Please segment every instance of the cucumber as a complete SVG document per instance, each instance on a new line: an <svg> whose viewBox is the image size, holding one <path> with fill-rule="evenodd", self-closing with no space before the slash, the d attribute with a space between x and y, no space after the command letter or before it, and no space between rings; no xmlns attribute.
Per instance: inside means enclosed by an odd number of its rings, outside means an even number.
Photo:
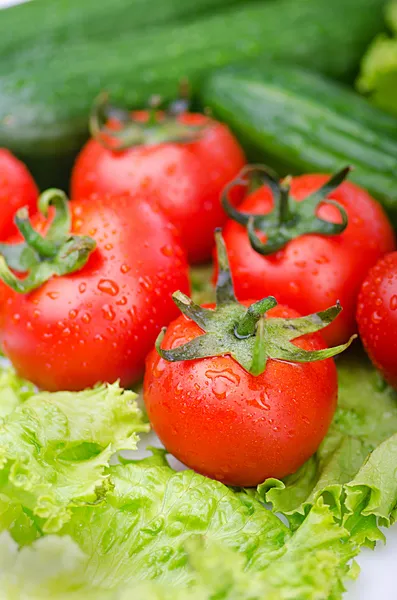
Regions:
<svg viewBox="0 0 397 600"><path fill-rule="evenodd" d="M199 87L201 77L213 68L262 56L265 63L272 57L291 60L337 77L351 77L368 42L382 25L383 0L270 0L266 2L246 2L243 7L236 4L213 15L204 15L193 22L175 22L138 32L112 27L106 36L93 37L64 44L60 35L47 45L40 37L12 52L0 52L0 144L9 148L25 161L42 185L59 185L87 134L87 115L94 97L103 89L108 90L114 102L123 102L131 108L144 105L149 94L159 93L166 99L174 96L180 79L188 76L195 90ZM10 40L0 20L0 51L3 37ZM82 13L86 10L85 3L81 2ZM21 18L20 28L27 27ZM162 0L177 3L181 0ZM107 5L111 12L113 3ZM37 22L38 33L41 25Z"/></svg>
<svg viewBox="0 0 397 600"><path fill-rule="evenodd" d="M277 169L281 175L309 172L332 172L351 164L354 168L349 178L365 188L382 203L395 225L397 225L397 119L381 111L350 90L317 74L276 64L241 69L224 69L209 77L202 89L201 100L215 115L226 122L249 148L250 159L262 161Z"/></svg>

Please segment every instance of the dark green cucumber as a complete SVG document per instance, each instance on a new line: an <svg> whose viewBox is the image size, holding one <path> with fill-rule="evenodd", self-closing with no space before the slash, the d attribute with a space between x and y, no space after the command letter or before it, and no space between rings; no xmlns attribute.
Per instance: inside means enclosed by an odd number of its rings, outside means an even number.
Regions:
<svg viewBox="0 0 397 600"><path fill-rule="evenodd" d="M354 166L350 178L367 189L379 200L397 225L397 120L374 107L361 97L348 89L317 74L275 64L263 68L226 69L213 74L202 88L202 103L211 109L216 116L225 121L248 146L253 160L261 160L279 170L280 174L323 171L333 172L346 165Z"/></svg>
<svg viewBox="0 0 397 600"><path fill-rule="evenodd" d="M0 145L7 146L28 163L36 176L41 175L41 183L59 184L59 172L70 166L71 160L87 134L87 115L94 97L103 89L109 90L113 100L131 107L142 106L150 94L159 93L166 99L174 96L180 79L188 76L195 90L199 85L201 77L213 68L262 56L265 63L272 57L294 61L337 77L347 77L352 75L367 44L382 24L383 0L276 0L267 2L246 2L243 7L236 5L210 16L203 16L193 22L171 23L141 32L119 29L105 39L89 39L71 44L43 44L41 38L31 47L24 47L7 54L0 52ZM3 35L0 18L0 49Z"/></svg>

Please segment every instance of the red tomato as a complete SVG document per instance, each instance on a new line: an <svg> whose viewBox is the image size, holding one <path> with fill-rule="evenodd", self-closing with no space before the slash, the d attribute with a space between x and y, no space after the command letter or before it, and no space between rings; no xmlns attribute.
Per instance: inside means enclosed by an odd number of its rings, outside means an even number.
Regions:
<svg viewBox="0 0 397 600"><path fill-rule="evenodd" d="M339 300L344 312L323 332L328 345L335 345L346 341L356 329L355 316L357 297L360 286L368 270L381 256L395 248L395 240L392 228L382 208L367 192L351 182L344 182L328 196L339 202L346 210L349 220L348 226L341 234L327 237L320 235L303 235L289 242L284 248L269 256L262 256L251 247L245 228L230 219L225 226L223 235L227 247L236 293L239 299L254 298L258 299L271 294L282 304L288 305L303 314L310 314L326 308ZM300 201L323 185L329 176L318 174L312 174L292 178L291 193L296 200ZM238 210L257 214L270 212L273 204L272 196L268 187L261 187L245 199ZM316 214L326 220L340 223L340 214L335 206L322 204Z"/></svg>
<svg viewBox="0 0 397 600"><path fill-rule="evenodd" d="M20 375L49 390L79 390L94 385L97 381L113 382L119 379L123 387L135 383L142 374L146 355L151 348L161 327L177 316L178 312L170 296L175 289L189 290L187 266L185 257L174 227L144 199L134 202L127 195L83 203L71 202L73 233L90 235L97 241L97 246L82 269L66 276L52 278L39 288L28 294L22 295L7 289L7 298L1 320L1 340L4 351Z"/></svg>
<svg viewBox="0 0 397 600"><path fill-rule="evenodd" d="M150 146L142 145L132 147L124 151L113 152L107 149L94 139L89 140L78 157L72 173L71 194L73 199L85 200L94 194L128 192L135 194L143 189L153 195L171 221L179 228L183 244L187 252L189 261L195 263L206 261L211 257L214 228L223 224L227 220L220 204L220 193L224 186L235 177L245 162L243 151L234 137L226 126L199 114L184 114L177 117L180 121L189 125L206 125L196 142L184 143L164 143ZM147 112L133 113L134 119L147 120ZM234 197L235 202L242 200L242 188Z"/></svg>
<svg viewBox="0 0 397 600"><path fill-rule="evenodd" d="M269 359L264 372L258 376L251 375L229 356L214 357L182 362L168 362L160 357L155 349L147 357L144 385L144 398L149 417L155 431L169 452L192 469L230 485L243 486L254 486L270 477L282 477L297 470L317 449L328 429L335 410L337 398L337 374L333 359L309 363L291 363ZM181 316L169 325L162 344L163 348L175 348L202 334L201 328L185 317ZM292 343L307 350L325 348L321 334L304 335ZM268 317L299 317L295 311L279 305L267 312Z"/></svg>
<svg viewBox="0 0 397 600"><path fill-rule="evenodd" d="M362 285L358 300L357 317L359 332L365 348L375 366L379 369L387 381L397 389L397 251L383 257L369 272Z"/></svg>
<svg viewBox="0 0 397 600"><path fill-rule="evenodd" d="M13 219L17 210L22 207L27 206L31 214L36 213L37 201L39 191L33 178L24 164L5 148L0 148L0 241L4 241L11 235L17 232Z"/></svg>

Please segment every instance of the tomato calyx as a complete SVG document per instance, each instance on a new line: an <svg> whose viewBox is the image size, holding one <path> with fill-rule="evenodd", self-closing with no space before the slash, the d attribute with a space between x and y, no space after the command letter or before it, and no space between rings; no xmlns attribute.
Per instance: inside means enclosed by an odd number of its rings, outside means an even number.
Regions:
<svg viewBox="0 0 397 600"><path fill-rule="evenodd" d="M110 104L108 94L104 92L100 94L94 103L89 120L90 133L101 145L112 151L122 151L134 146L140 145L151 146L168 142L191 142L196 140L204 129L203 125L194 125L183 123L177 117L187 110L187 104L183 99L177 100L169 106L168 111L158 112L157 108L160 101L155 95L151 100L149 107L149 118L145 121L138 120L128 111ZM108 126L110 120L117 121L117 128Z"/></svg>
<svg viewBox="0 0 397 600"><path fill-rule="evenodd" d="M256 376L264 372L268 358L292 362L311 362L330 358L346 349L357 336L353 335L347 343L331 348L307 351L290 342L303 335L319 331L331 323L338 315L342 309L339 303L323 311L299 318L266 318L266 312L278 304L276 299L270 296L254 303L247 308L236 299L226 248L220 230L215 233L218 261L218 276L216 288L216 309L210 309L195 304L190 298L178 291L173 294L174 301L183 314L197 324L205 333L180 346L170 349L162 349L161 344L165 334L166 328L161 331L156 341L156 349L161 357L170 362L176 362L216 356L230 355L247 371Z"/></svg>
<svg viewBox="0 0 397 600"><path fill-rule="evenodd" d="M49 189L41 194L38 201L38 208L44 217L48 217L50 207L54 207L54 215L45 235L43 236L33 229L26 206L16 213L14 221L25 242L13 244L0 243L0 279L17 293L25 294L39 287L54 275L65 275L81 269L86 263L90 254L96 247L96 241L89 237L70 234L71 220L67 197L60 189ZM13 271L25 275L24 279L14 275Z"/></svg>
<svg viewBox="0 0 397 600"><path fill-rule="evenodd" d="M350 171L351 167L346 167L333 175L323 186L300 202L291 201L290 188L290 176L282 179L272 170L262 165L249 165L244 167L238 176L225 187L221 199L223 208L230 218L247 228L248 235L252 248L261 255L267 255L273 253L282 248L290 241L304 234L318 234L328 236L337 235L344 231L348 223L347 213L340 203L326 197L343 182ZM268 214L253 214L241 212L232 205L229 199L229 193L234 186L248 186L252 189L266 184L272 191L274 206L273 210ZM335 223L319 218L316 214L317 209L321 203L333 205L338 209L341 219L341 223ZM265 242L260 238L257 232L265 235Z"/></svg>

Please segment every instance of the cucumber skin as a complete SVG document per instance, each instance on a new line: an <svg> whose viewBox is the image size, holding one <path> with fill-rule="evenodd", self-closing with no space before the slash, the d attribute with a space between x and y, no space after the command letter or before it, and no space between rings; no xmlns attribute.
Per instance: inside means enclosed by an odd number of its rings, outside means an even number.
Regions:
<svg viewBox="0 0 397 600"><path fill-rule="evenodd" d="M264 68L225 69L210 76L202 88L201 101L214 115L227 123L247 146L249 159L265 162L279 171L281 175L309 172L333 172L347 165L353 165L350 179L368 190L384 207L395 226L397 226L397 119L381 111L350 90L317 74L279 64L272 64Z"/></svg>
<svg viewBox="0 0 397 600"><path fill-rule="evenodd" d="M270 58L286 59L341 78L352 77L367 44L382 25L383 0L275 0L266 2L246 2L243 7L236 5L214 15L203 16L194 22L174 23L143 31L113 33L104 39L91 38L67 43L39 39L30 47L23 46L8 53L0 53L0 145L8 147L27 163L42 186L63 183L75 155L87 136L87 116L93 100L102 89L109 91L113 100L132 108L144 106L150 94L159 93L166 99L175 96L180 78L188 77L194 89L199 88L201 77L216 67L261 56L266 63Z"/></svg>

